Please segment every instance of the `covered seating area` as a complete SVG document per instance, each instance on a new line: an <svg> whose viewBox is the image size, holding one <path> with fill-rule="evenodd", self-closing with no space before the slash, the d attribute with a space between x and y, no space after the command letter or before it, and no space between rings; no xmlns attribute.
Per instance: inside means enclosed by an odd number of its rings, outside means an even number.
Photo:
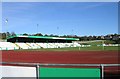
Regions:
<svg viewBox="0 0 120 79"><path fill-rule="evenodd" d="M76 38L66 38L54 37L40 36L30 36L16 35L18 36L9 37L7 40L7 42L0 42L0 49L2 50L6 50L21 49L33 49L48 48L59 48L74 47L80 47L81 45L75 42L72 41L77 41L80 39Z"/></svg>

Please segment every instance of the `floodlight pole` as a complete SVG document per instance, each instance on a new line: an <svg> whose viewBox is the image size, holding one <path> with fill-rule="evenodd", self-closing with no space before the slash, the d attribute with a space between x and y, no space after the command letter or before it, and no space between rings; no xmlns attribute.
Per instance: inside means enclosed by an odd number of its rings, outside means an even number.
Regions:
<svg viewBox="0 0 120 79"><path fill-rule="evenodd" d="M104 39L102 42L102 48L104 51Z"/></svg>
<svg viewBox="0 0 120 79"><path fill-rule="evenodd" d="M8 37L7 33L8 31L7 27L8 29L8 19L5 20L6 26L6 39Z"/></svg>
<svg viewBox="0 0 120 79"><path fill-rule="evenodd" d="M74 35L73 32L73 28L72 31L72 35Z"/></svg>
<svg viewBox="0 0 120 79"><path fill-rule="evenodd" d="M57 32L60 32L59 31L59 27L57 27ZM59 34L60 33L58 33L58 34Z"/></svg>
<svg viewBox="0 0 120 79"><path fill-rule="evenodd" d="M38 32L38 28L39 24L37 24L37 34Z"/></svg>

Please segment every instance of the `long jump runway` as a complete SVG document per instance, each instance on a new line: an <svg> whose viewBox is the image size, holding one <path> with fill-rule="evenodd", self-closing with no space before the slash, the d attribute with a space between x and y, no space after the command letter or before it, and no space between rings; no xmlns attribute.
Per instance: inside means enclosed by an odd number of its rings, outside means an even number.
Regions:
<svg viewBox="0 0 120 79"><path fill-rule="evenodd" d="M5 62L15 62L30 63L48 63L46 64L50 63L54 64L58 63L61 64L118 64L118 51L2 51L2 61ZM117 72L119 71L118 67L109 67L104 70L106 71L110 71L108 72L112 71Z"/></svg>

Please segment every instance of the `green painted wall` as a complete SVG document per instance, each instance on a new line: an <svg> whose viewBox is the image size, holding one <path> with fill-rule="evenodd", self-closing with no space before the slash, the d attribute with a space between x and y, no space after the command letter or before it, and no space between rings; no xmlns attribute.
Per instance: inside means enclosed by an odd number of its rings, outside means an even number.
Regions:
<svg viewBox="0 0 120 79"><path fill-rule="evenodd" d="M40 77L82 77L91 78L95 78L100 79L100 69L98 68L52 68L44 67L40 67L39 72L40 72L39 76L40 74Z"/></svg>

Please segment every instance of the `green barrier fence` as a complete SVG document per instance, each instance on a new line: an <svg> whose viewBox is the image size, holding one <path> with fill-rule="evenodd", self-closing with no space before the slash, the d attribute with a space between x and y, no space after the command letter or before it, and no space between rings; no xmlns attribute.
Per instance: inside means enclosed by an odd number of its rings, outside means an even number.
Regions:
<svg viewBox="0 0 120 79"><path fill-rule="evenodd" d="M85 77L87 78L90 77L88 78L93 77L91 78L97 77L95 78L100 79L101 74L100 73L100 68L54 68L44 67L40 67L39 70L40 74L39 72L40 77L83 77L81 78Z"/></svg>
<svg viewBox="0 0 120 79"><path fill-rule="evenodd" d="M107 66L120 66L120 64L47 64L31 63L20 63L4 62L0 62L0 64L9 65L14 65L12 66L16 65L23 66L21 65L26 66L30 66L34 67L32 66L36 67L36 79L61 79L65 78L68 79L66 78L72 79L70 78L75 79L104 79L104 67ZM74 67L81 67L79 68L72 68ZM45 67L46 66L48 67ZM88 67L90 68L87 68Z"/></svg>

